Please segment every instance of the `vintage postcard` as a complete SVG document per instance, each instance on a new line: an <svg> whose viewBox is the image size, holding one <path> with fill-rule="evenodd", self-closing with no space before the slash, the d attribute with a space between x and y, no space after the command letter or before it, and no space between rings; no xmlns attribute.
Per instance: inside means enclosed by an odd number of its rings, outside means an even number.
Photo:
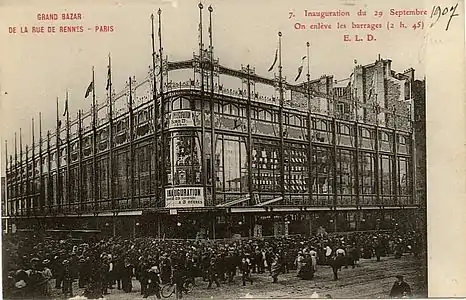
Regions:
<svg viewBox="0 0 466 300"><path fill-rule="evenodd" d="M0 2L0 77L2 220L2 291L4 299L48 299L235 298L411 298L466 296L463 245L465 181L464 1L274 0L242 0L53 1Z"/></svg>

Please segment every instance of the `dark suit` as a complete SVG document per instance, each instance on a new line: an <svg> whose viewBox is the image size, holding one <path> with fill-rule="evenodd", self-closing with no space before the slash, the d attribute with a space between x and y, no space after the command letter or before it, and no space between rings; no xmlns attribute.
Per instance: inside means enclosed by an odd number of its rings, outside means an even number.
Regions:
<svg viewBox="0 0 466 300"><path fill-rule="evenodd" d="M393 286L390 293L389 297L394 298L402 298L405 293L406 293L406 296L411 297L411 289L409 285L406 282L402 281L396 281Z"/></svg>

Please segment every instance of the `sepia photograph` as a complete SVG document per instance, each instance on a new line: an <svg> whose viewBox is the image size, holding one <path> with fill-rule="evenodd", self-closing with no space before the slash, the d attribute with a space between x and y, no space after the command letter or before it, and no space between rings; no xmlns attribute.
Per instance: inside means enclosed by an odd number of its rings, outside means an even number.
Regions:
<svg viewBox="0 0 466 300"><path fill-rule="evenodd" d="M447 32L455 26L464 26L464 8L457 5L434 6L422 1L296 1L159 0L130 2L101 2L54 1L23 5L1 4L2 64L0 75L2 222L2 294L4 299L114 299L363 298L428 298L428 281L426 87L428 81L426 51L431 40L429 27Z"/></svg>

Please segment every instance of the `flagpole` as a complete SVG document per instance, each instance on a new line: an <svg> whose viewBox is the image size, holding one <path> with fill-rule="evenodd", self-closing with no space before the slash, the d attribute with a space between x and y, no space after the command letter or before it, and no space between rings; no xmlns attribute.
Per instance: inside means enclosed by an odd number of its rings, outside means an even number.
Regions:
<svg viewBox="0 0 466 300"><path fill-rule="evenodd" d="M65 204L68 204L68 207L71 211L71 194L70 173L71 155L70 150L71 152L70 139L70 129L69 108L69 97L68 88L66 91L66 115L67 131L66 135L67 143L67 156L66 165L67 169L66 182L66 195L68 199L67 203Z"/></svg>
<svg viewBox="0 0 466 300"><path fill-rule="evenodd" d="M154 16L155 15L151 14L151 30L152 52L152 58L153 80L153 109L154 117L153 115L154 131L154 160L155 164L154 168L155 182L155 195L156 205L159 205L160 201L159 189L159 185L160 161L158 151L158 109L157 98L156 65L155 37L154 34ZM158 232L158 236L160 239L160 232Z"/></svg>
<svg viewBox="0 0 466 300"><path fill-rule="evenodd" d="M108 163L109 175L107 179L107 182L109 194L109 198L111 201L113 211L116 207L113 191L114 174L113 169L113 139L114 141L113 134L113 109L112 88L112 84L111 59L111 55L109 52L108 59L108 72L107 85L109 104L108 102L109 112L109 161ZM115 230L115 222L113 222L113 227Z"/></svg>
<svg viewBox="0 0 466 300"><path fill-rule="evenodd" d="M353 92L351 91L350 90L352 99L354 101L355 111L356 124L360 123L359 122L359 108L358 104L359 100L357 92L357 88L354 88L355 91L353 95ZM356 72L357 62L358 61L354 60L355 66L353 72L353 82L355 85L356 78L355 80ZM350 80L351 89L352 87L353 89L353 85Z"/></svg>
<svg viewBox="0 0 466 300"><path fill-rule="evenodd" d="M39 147L40 175L40 191L39 202L40 212L43 212L44 202L45 201L44 194L43 172L43 165L42 161L43 157L42 146L43 142L42 135L42 116L40 111L39 114Z"/></svg>
<svg viewBox="0 0 466 300"><path fill-rule="evenodd" d="M158 30L159 48L160 70L160 83L159 90L161 113L161 154L161 158L159 162L161 168L157 168L158 176L160 180L162 192L163 194L163 189L165 181L165 165L164 161L166 149L165 136L165 130L164 126L165 122L165 105L163 89L163 75L164 71L163 60L163 53L161 33L161 18L162 10L159 8L157 12L158 14ZM166 199L163 195L161 199ZM154 80L154 87L156 82ZM154 78L156 77L154 74Z"/></svg>
<svg viewBox="0 0 466 300"><path fill-rule="evenodd" d="M130 126L129 130L130 134L130 157L129 161L130 177L130 194L131 204L133 208L134 206L134 194L135 190L134 185L134 168L133 164L134 160L133 138L133 132L134 122L132 102L133 102L132 95L132 79L133 78L129 77L129 122Z"/></svg>
<svg viewBox="0 0 466 300"><path fill-rule="evenodd" d="M203 47L204 49L203 40L203 26L202 15L203 5L201 2L198 4L199 12L199 57L200 62L199 62L201 77L201 136L200 140L201 148L201 181L203 188L203 192L205 198L206 195L207 187L206 176L207 178L206 169L205 148L205 120L204 97L204 62L203 53L204 55ZM213 228L214 226L215 220L213 220Z"/></svg>
<svg viewBox="0 0 466 300"><path fill-rule="evenodd" d="M8 216L10 217L14 216L12 214L12 202L13 198L10 193L10 199L9 203ZM10 175L13 170L13 155L11 154L9 155L10 161ZM7 227L10 228L11 226L11 222L10 225ZM11 181L14 182L14 180Z"/></svg>
<svg viewBox="0 0 466 300"><path fill-rule="evenodd" d="M306 42L307 52L307 86L308 108L308 137L309 141L308 158L308 176L309 180L308 184L309 194L309 204L313 203L312 202L312 195L313 191L312 190L313 186L312 167L312 160L313 156L312 151L312 125L311 106L310 83L310 42Z"/></svg>
<svg viewBox="0 0 466 300"><path fill-rule="evenodd" d="M374 105L375 117L375 143L376 157L374 163L374 170L375 168L374 177L375 181L376 201L377 205L381 205L380 200L379 176L379 133L378 116L379 112L377 98L377 93L375 93L375 99L376 99L373 105Z"/></svg>
<svg viewBox="0 0 466 300"><path fill-rule="evenodd" d="M215 160L215 141L214 143L215 135L215 123L214 100L214 68L213 45L212 20L212 14L213 10L212 6L208 6L209 16L209 39L210 61L211 66L210 73L210 104L211 126L211 135L210 139L211 143L211 174L212 196L212 205L215 205L216 197L216 183Z"/></svg>
<svg viewBox="0 0 466 300"><path fill-rule="evenodd" d="M15 182L16 180L15 189L15 195L14 208L15 216L18 212L18 190L17 178L18 172L18 166L17 147L17 135L16 131L14 136L15 144L14 148L15 166Z"/></svg>
<svg viewBox="0 0 466 300"><path fill-rule="evenodd" d="M59 100L57 96L56 101L56 153L56 181L57 189L56 189L54 205L57 205L59 210L59 208L61 203L61 197L60 172L60 126L61 126L59 118Z"/></svg>
<svg viewBox="0 0 466 300"><path fill-rule="evenodd" d="M34 119L32 116L32 125L31 123L32 131L32 156L32 189L31 194L32 196L30 208L35 210L36 208L36 206L35 205L31 205L35 202L32 200L36 197L35 192L35 179L36 175L35 168L35 143L34 124Z"/></svg>
<svg viewBox="0 0 466 300"><path fill-rule="evenodd" d="M20 128L19 138L20 140L20 187L21 193L20 198L21 214L23 214L24 208L23 203L24 205L23 198L24 200L23 185L23 163L22 140L22 129Z"/></svg>
<svg viewBox="0 0 466 300"><path fill-rule="evenodd" d="M93 121L92 119L93 124L93 128L97 127L96 126L96 113L97 109L96 106L95 89L95 78L94 65L92 68L92 94L93 100L92 98L93 116Z"/></svg>
<svg viewBox="0 0 466 300"><path fill-rule="evenodd" d="M93 108L93 118L92 122L93 132L93 153L92 151L93 157L93 178L92 182L93 188L94 207L94 211L98 211L98 201L97 180L98 182L97 173L97 164L96 160L97 150L97 134L96 130L97 124L97 115L98 113L96 104L95 89L95 76L94 65L92 68L92 86Z"/></svg>
<svg viewBox="0 0 466 300"><path fill-rule="evenodd" d="M248 96L246 110L247 108L247 126L248 130L247 141L248 165L248 184L249 196L250 198L248 203L250 206L254 205L254 191L253 187L252 156L252 143L251 120L251 69L249 63L247 66L247 88ZM249 224L252 225L252 222Z"/></svg>
<svg viewBox="0 0 466 300"><path fill-rule="evenodd" d="M201 2L198 4L199 10L199 18L200 16L199 31L200 31L199 34L200 39L199 44L199 54L202 59L203 45L203 33L202 24L203 26L202 17L202 13L203 5ZM202 63L202 60L201 61ZM202 71L202 68L201 69Z"/></svg>
<svg viewBox="0 0 466 300"><path fill-rule="evenodd" d="M78 158L79 162L78 173L79 171L78 178L78 195L77 200L79 207L79 211L83 211L82 197L83 181L83 171L82 160L83 162L82 155L82 113L80 109L78 111L78 149L79 153Z"/></svg>
<svg viewBox="0 0 466 300"><path fill-rule="evenodd" d="M394 103L392 108L393 112L393 151L394 155L393 172L395 180L395 185L393 196L394 194L394 201L395 205L399 205L398 201L398 197L400 185L400 178L398 172L399 172L398 163L398 145L396 117L396 107Z"/></svg>
<svg viewBox="0 0 466 300"><path fill-rule="evenodd" d="M282 59L281 42L282 32L278 32L279 42L278 52L279 56L279 118L280 122L279 126L280 138L280 181L282 199L282 203L285 203L285 187L284 152L284 140L283 119L284 99L283 90L282 63Z"/></svg>
<svg viewBox="0 0 466 300"><path fill-rule="evenodd" d="M46 205L47 213L50 213L50 199L53 198L53 195L51 195L50 189L49 187L53 185L51 178L52 178L51 169L51 164L50 145L50 130L47 130L47 188L47 198Z"/></svg>
<svg viewBox="0 0 466 300"><path fill-rule="evenodd" d="M25 146L25 168L26 172L25 177L25 187L23 212L27 213L25 214L28 215L29 215L29 202L30 198L29 181L28 159L28 155L29 149L27 143Z"/></svg>
<svg viewBox="0 0 466 300"><path fill-rule="evenodd" d="M355 187L356 201L356 206L359 207L360 203L360 195L361 193L359 183L360 170L359 161L360 161L359 142L360 138L359 133L359 110L358 101L357 88L356 88L352 87L355 82L356 70L356 64L353 71L353 83L350 79L350 95L351 99L354 103L355 111L355 153L356 157L355 159L356 163L355 168L355 179L356 183ZM359 228L359 218L356 218L356 230L360 229ZM355 89L355 93L351 92L353 88ZM355 65L356 61L355 59Z"/></svg>
<svg viewBox="0 0 466 300"><path fill-rule="evenodd" d="M10 200L8 196L8 192L10 184L9 185L8 178L11 178L8 173L8 149L7 140L5 140L5 174L6 186L4 195L2 195L4 198L6 216L10 217L10 213L9 206ZM6 221L7 223L6 229L6 233L9 233L8 228L8 222L10 221ZM10 165L10 173L11 171L11 163Z"/></svg>

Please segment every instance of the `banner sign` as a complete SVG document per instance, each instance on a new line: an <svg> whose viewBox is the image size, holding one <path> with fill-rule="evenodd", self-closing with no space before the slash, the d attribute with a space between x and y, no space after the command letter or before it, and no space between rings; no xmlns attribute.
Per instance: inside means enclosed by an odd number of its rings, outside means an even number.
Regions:
<svg viewBox="0 0 466 300"><path fill-rule="evenodd" d="M177 110L179 111L175 111L171 112L170 119L169 128L186 127L192 127L194 126L194 122L193 115L191 110Z"/></svg>
<svg viewBox="0 0 466 300"><path fill-rule="evenodd" d="M165 199L167 208L175 208L198 207L204 207L204 196L202 187L181 187L177 188L165 188Z"/></svg>

